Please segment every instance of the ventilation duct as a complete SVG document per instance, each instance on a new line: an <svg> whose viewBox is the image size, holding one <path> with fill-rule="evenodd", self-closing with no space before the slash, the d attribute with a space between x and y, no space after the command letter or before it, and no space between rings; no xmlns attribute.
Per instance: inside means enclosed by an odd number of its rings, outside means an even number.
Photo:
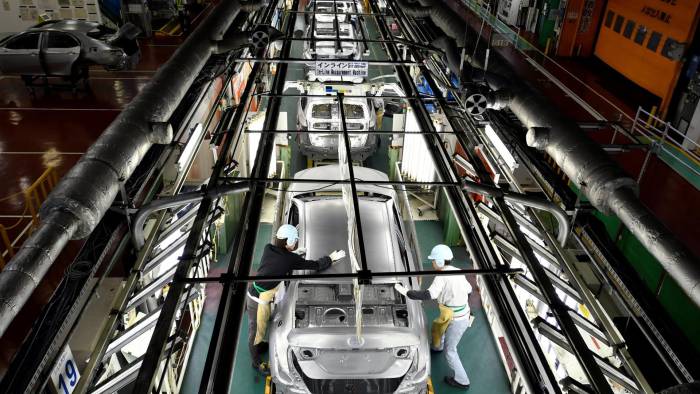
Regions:
<svg viewBox="0 0 700 394"><path fill-rule="evenodd" d="M112 203L118 192L119 182L127 180L153 144L167 144L172 141L173 131L168 121L204 65L218 48L217 43L221 41L239 12L251 12L263 6L262 0L254 0L244 3L237 1L222 1L159 70L145 87L107 128L98 139L54 189L42 207L40 213L42 220L38 227L0 274L0 337L29 298L61 251L69 240L83 238L90 234Z"/></svg>
<svg viewBox="0 0 700 394"><path fill-rule="evenodd" d="M495 93L488 102L492 108L508 107L528 130L527 139L528 145L545 151L586 196L597 209L606 214L615 214L657 260L696 305L700 305L700 264L697 259L637 198L636 183L607 154L600 146L589 138L574 121L565 117L535 89L518 77L507 63L497 55L491 57L488 72L483 71L486 45L480 45L474 57L469 59L469 64L488 85ZM396 0L403 12L416 17L430 17L433 23L452 39L453 43L441 39L432 44L446 51L446 58L452 71L458 70L462 47L477 48L474 38L478 36L474 30L465 35L465 21L440 0L425 0L422 5L404 0ZM471 29L467 23L466 28Z"/></svg>

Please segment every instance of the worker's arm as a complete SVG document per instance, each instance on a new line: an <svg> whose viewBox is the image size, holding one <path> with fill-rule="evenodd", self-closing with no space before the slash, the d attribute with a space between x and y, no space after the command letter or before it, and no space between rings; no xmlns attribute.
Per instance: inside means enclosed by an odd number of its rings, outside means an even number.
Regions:
<svg viewBox="0 0 700 394"><path fill-rule="evenodd" d="M430 292L427 290L408 290L406 294L407 297L414 300L428 300L432 299Z"/></svg>
<svg viewBox="0 0 700 394"><path fill-rule="evenodd" d="M322 257L317 260L307 260L300 256L294 255L296 259L293 260L291 266L293 270L298 270L309 269L318 271L322 271L330 267L332 263L331 257L327 256Z"/></svg>
<svg viewBox="0 0 700 394"><path fill-rule="evenodd" d="M397 283L394 288L401 294L411 299L416 300L429 300L433 298L429 290L410 290L406 288L406 287L402 285Z"/></svg>
<svg viewBox="0 0 700 394"><path fill-rule="evenodd" d="M431 286L426 290L409 290L401 284L396 284L395 288L398 292L411 299L416 300L425 300L436 299L442 291L444 287L445 283L443 278L436 277L433 282Z"/></svg>

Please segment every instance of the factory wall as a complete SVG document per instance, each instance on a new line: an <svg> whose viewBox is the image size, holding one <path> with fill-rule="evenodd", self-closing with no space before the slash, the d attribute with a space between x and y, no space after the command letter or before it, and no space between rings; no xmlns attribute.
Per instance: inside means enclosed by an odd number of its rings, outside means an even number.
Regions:
<svg viewBox="0 0 700 394"><path fill-rule="evenodd" d="M592 0L569 0L565 10L557 47L557 56L578 56L587 57L593 54L594 44L603 9L603 2Z"/></svg>
<svg viewBox="0 0 700 394"><path fill-rule="evenodd" d="M44 19L79 19L100 22L102 21L98 0L0 0L0 33L5 32L16 32L24 30L38 23Z"/></svg>

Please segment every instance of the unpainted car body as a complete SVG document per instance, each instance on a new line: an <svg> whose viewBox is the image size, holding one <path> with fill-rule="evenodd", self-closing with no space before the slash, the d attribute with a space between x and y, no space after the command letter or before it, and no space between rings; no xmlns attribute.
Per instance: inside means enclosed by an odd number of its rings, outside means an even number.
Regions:
<svg viewBox="0 0 700 394"><path fill-rule="evenodd" d="M358 41L341 41L337 40L356 40L358 36L355 27L350 23L344 22L335 24L333 23L319 22L307 27L306 37L317 39L328 39L328 41L305 41L303 54L305 59L314 60L336 59L360 61L366 53L365 45ZM317 75L314 61L305 65L305 73L309 81L332 82L343 82L362 83L365 77L361 76L333 75Z"/></svg>
<svg viewBox="0 0 700 394"><path fill-rule="evenodd" d="M364 9L361 1L343 0L318 0L314 1L310 1L306 7L307 23L311 24L312 15L319 22L331 23L337 18L338 22L352 22L354 25L358 19L358 14L363 13Z"/></svg>
<svg viewBox="0 0 700 394"><path fill-rule="evenodd" d="M45 21L25 31L8 37L0 42L0 72L30 76L38 76L45 75L52 76L73 77L85 71L90 64L102 65L109 70L120 70L133 68L140 60L140 51L136 38L140 31L132 24L126 24L117 32L95 22L75 20Z"/></svg>
<svg viewBox="0 0 700 394"><path fill-rule="evenodd" d="M312 133L300 133L298 139L301 153L312 160L337 159L338 152L339 131L342 131L340 109L335 96L339 90L349 96L363 96L367 94L367 87L363 85L354 85L312 83L306 84L305 93L312 97L300 97L298 102L297 119L298 130L314 132ZM369 98L347 97L343 101L347 129L349 136L352 159L356 161L363 161L375 152L379 141L377 136L366 132L375 130L377 121L375 105ZM352 133L359 130L365 133ZM330 133L319 133L326 130ZM328 97L318 97L326 94Z"/></svg>
<svg viewBox="0 0 700 394"><path fill-rule="evenodd" d="M294 87L304 95L299 98L297 112L297 130L311 132L297 134L301 153L312 160L337 159L339 136L342 129L340 110L336 95L340 92L344 94L344 111L346 128L349 135L352 161L364 161L376 151L379 143L378 135L373 133L377 126L377 112L381 113L385 116L390 116L402 110L402 106L394 104L394 100L387 100L383 98L374 98L370 96L389 96L404 97L403 91L394 83L383 84L379 86L372 84L355 84L304 82L288 82L287 88Z"/></svg>
<svg viewBox="0 0 700 394"><path fill-rule="evenodd" d="M362 341L357 341L352 279L315 279L285 282L284 294L276 304L270 329L270 363L272 379L277 393L315 394L320 393L425 393L430 369L430 356L424 318L420 303L401 296L393 287L396 282L409 287L419 286L415 278L374 278L371 285L364 285L362 309ZM291 183L285 204L285 222L299 227L300 242L306 249L307 258L316 259L334 249L347 249L348 241L347 217L339 185L323 188L327 183ZM406 233L397 206L397 196L393 189L360 183L356 188L362 195L358 196L368 267L374 272L400 272L420 270L419 263L406 248ZM328 165L300 171L294 179L340 179L340 166ZM388 181L387 174L363 167L354 167L355 177L364 180ZM334 264L326 273L348 273L352 270L347 258ZM318 194L307 191L322 188Z"/></svg>

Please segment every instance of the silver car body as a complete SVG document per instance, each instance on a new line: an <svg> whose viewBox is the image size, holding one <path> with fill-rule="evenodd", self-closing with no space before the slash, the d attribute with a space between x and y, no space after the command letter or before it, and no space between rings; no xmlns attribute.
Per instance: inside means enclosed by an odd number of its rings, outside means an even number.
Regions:
<svg viewBox="0 0 700 394"><path fill-rule="evenodd" d="M337 38L349 40L354 40L358 38L355 29L352 24L346 22L338 23L338 29L336 34L335 23L319 22L313 25L313 35L311 30L312 26L307 26L307 37L319 39L327 39L330 41L317 41L314 43L310 41L305 41L304 48L304 58L312 60L337 59L354 60L361 60L364 52L364 45L360 42L352 42L346 41L340 42L339 48L336 47L338 43ZM364 77L360 76L318 76L316 73L315 63L311 62L306 64L306 73L308 81L318 81L322 82L339 81L358 83L363 83Z"/></svg>
<svg viewBox="0 0 700 394"><path fill-rule="evenodd" d="M11 36L0 42L0 71L4 73L13 73L28 75L72 76L82 67L92 64L104 65L108 70L118 70L131 68L138 63L140 52L136 40L139 30L133 24L126 24L118 31L114 31L94 22L75 20L58 20L44 22L23 32Z"/></svg>
<svg viewBox="0 0 700 394"><path fill-rule="evenodd" d="M329 134L319 133L304 133L300 135L300 151L313 160L337 158L338 140L338 131L342 130L340 113L335 96L337 92L342 92L347 96L364 96L371 93L367 84L353 85L326 83L309 83L304 85L305 93L312 97L301 97L298 102L297 125L300 130L317 131L329 131ZM352 131L370 131L376 128L376 109L373 101L367 98L351 97L346 97L343 101L347 129L349 133L352 155L353 159L361 161L373 154L377 146L377 135L365 133L353 135ZM316 97L316 96L329 95L326 97Z"/></svg>
<svg viewBox="0 0 700 394"><path fill-rule="evenodd" d="M415 278L386 277L373 280L371 285L365 285L363 293L363 317L361 346L355 343L355 305L351 279L286 281L283 296L277 302L270 327L270 362L272 378L278 393L425 393L430 369L430 356L424 318L420 303L403 297L392 288L396 282L415 289L418 285ZM347 249L347 219L339 185L324 188L327 184L291 183L285 204L285 221L300 227L300 244L306 248L307 258L318 258L335 249ZM362 184L357 186L361 220L369 269L375 272L397 272L421 269L406 249L404 225L398 215L395 192L391 188ZM303 170L295 175L295 179L340 179L339 165L329 165ZM354 167L356 178L364 180L388 181L386 174L363 167ZM350 262L345 258L324 272L333 273L351 273ZM318 195L307 191L322 188Z"/></svg>
<svg viewBox="0 0 700 394"><path fill-rule="evenodd" d="M337 13L337 18L339 22L348 22L358 20L357 15L353 15L351 14L363 13L363 7L360 1L351 1L343 0L339 1L327 0L323 0L319 1L311 1L307 6L307 12L315 12L315 18L317 22L321 22L332 23Z"/></svg>

